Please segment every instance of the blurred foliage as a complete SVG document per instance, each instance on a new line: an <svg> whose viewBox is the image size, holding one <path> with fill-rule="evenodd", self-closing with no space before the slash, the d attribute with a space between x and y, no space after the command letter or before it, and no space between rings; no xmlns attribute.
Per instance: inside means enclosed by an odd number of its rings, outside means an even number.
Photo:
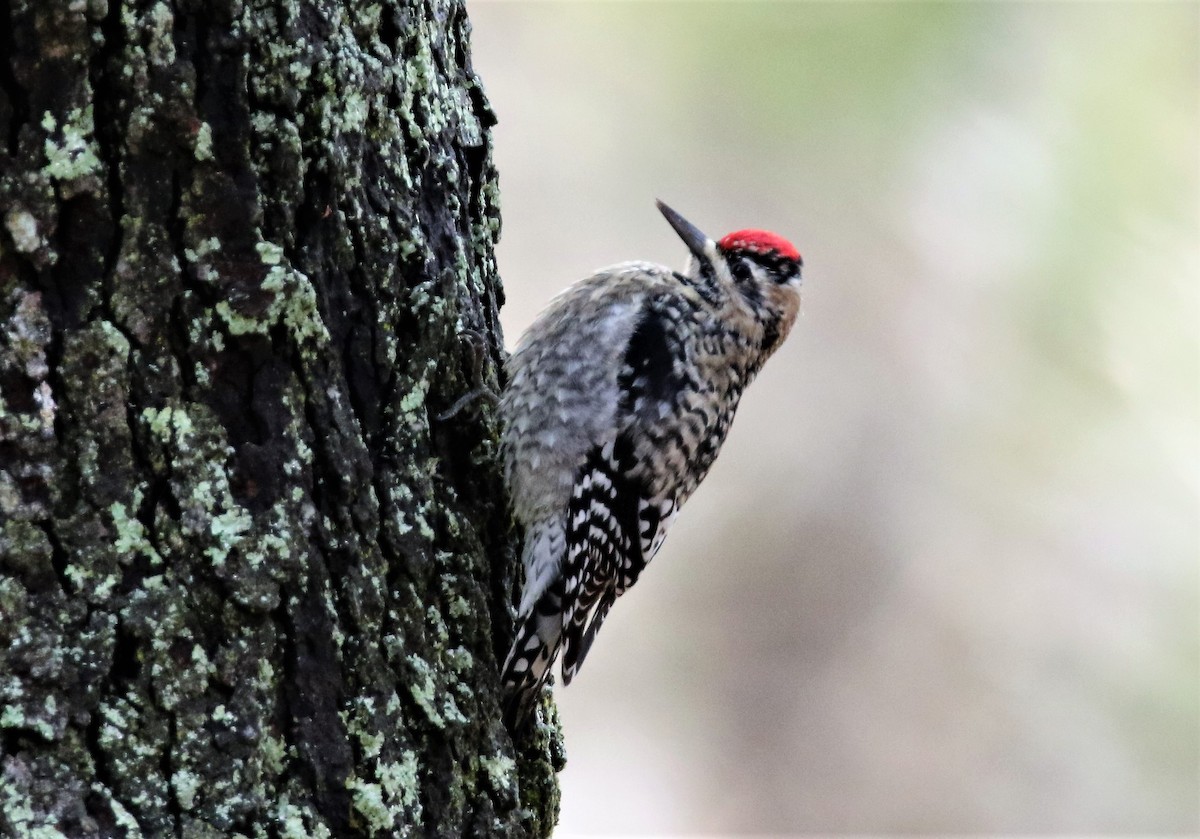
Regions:
<svg viewBox="0 0 1200 839"><path fill-rule="evenodd" d="M651 207L659 195L713 235L746 225L772 227L795 239L806 258L805 312L793 336L748 394L723 455L638 587L621 600L579 681L559 696L572 762L564 774L563 832L1200 832L1200 817L1200 138L1200 5L1185 3L483 3L471 4L476 61L500 119L497 142L506 231L498 254L510 301L504 313L510 344L554 291L603 264L635 257L682 263L677 242Z"/></svg>

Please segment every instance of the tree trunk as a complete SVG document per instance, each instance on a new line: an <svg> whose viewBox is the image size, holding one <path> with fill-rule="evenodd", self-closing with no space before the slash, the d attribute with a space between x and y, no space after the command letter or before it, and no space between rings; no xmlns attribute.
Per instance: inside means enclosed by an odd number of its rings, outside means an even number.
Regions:
<svg viewBox="0 0 1200 839"><path fill-rule="evenodd" d="M439 419L466 391L501 387L500 286L492 253L500 225L489 132L494 120L469 60L469 26L461 0L0 0L0 836L430 836L549 835L557 813L558 729L543 726L515 746L499 719L497 659L510 639L515 544L497 461L497 416L486 398Z"/></svg>

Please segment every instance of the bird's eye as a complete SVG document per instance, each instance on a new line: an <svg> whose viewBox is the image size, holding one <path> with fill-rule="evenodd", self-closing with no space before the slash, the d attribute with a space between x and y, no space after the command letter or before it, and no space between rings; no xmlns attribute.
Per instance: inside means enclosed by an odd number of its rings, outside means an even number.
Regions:
<svg viewBox="0 0 1200 839"><path fill-rule="evenodd" d="M730 269L735 280L741 283L746 283L753 280L753 273L751 260L745 257L740 257L731 261Z"/></svg>

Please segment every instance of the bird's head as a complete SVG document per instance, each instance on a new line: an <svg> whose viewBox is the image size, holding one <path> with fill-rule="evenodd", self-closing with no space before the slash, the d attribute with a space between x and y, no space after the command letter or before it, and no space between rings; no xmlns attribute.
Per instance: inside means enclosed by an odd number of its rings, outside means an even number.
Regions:
<svg viewBox="0 0 1200 839"><path fill-rule="evenodd" d="M685 277L714 305L735 307L763 328L763 348L769 353L778 347L792 326L799 308L802 258L795 246L779 235L763 230L747 229L734 232L714 241L668 206L659 200L656 205L692 253Z"/></svg>

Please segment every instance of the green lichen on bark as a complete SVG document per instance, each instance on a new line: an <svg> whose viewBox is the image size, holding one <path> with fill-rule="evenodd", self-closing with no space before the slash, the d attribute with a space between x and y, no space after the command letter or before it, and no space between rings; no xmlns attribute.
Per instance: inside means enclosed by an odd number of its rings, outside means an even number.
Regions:
<svg viewBox="0 0 1200 839"><path fill-rule="evenodd" d="M459 1L258 0L48 3L8 0L0 10L0 507L0 834L259 836L549 835L558 809L554 774L563 762L557 725L539 728L515 744L500 722L496 659L508 641L514 548L497 462L497 419L486 403L439 421L438 415L478 382L499 389L501 291L493 256L500 221L488 130L494 121L469 59L469 23Z"/></svg>

